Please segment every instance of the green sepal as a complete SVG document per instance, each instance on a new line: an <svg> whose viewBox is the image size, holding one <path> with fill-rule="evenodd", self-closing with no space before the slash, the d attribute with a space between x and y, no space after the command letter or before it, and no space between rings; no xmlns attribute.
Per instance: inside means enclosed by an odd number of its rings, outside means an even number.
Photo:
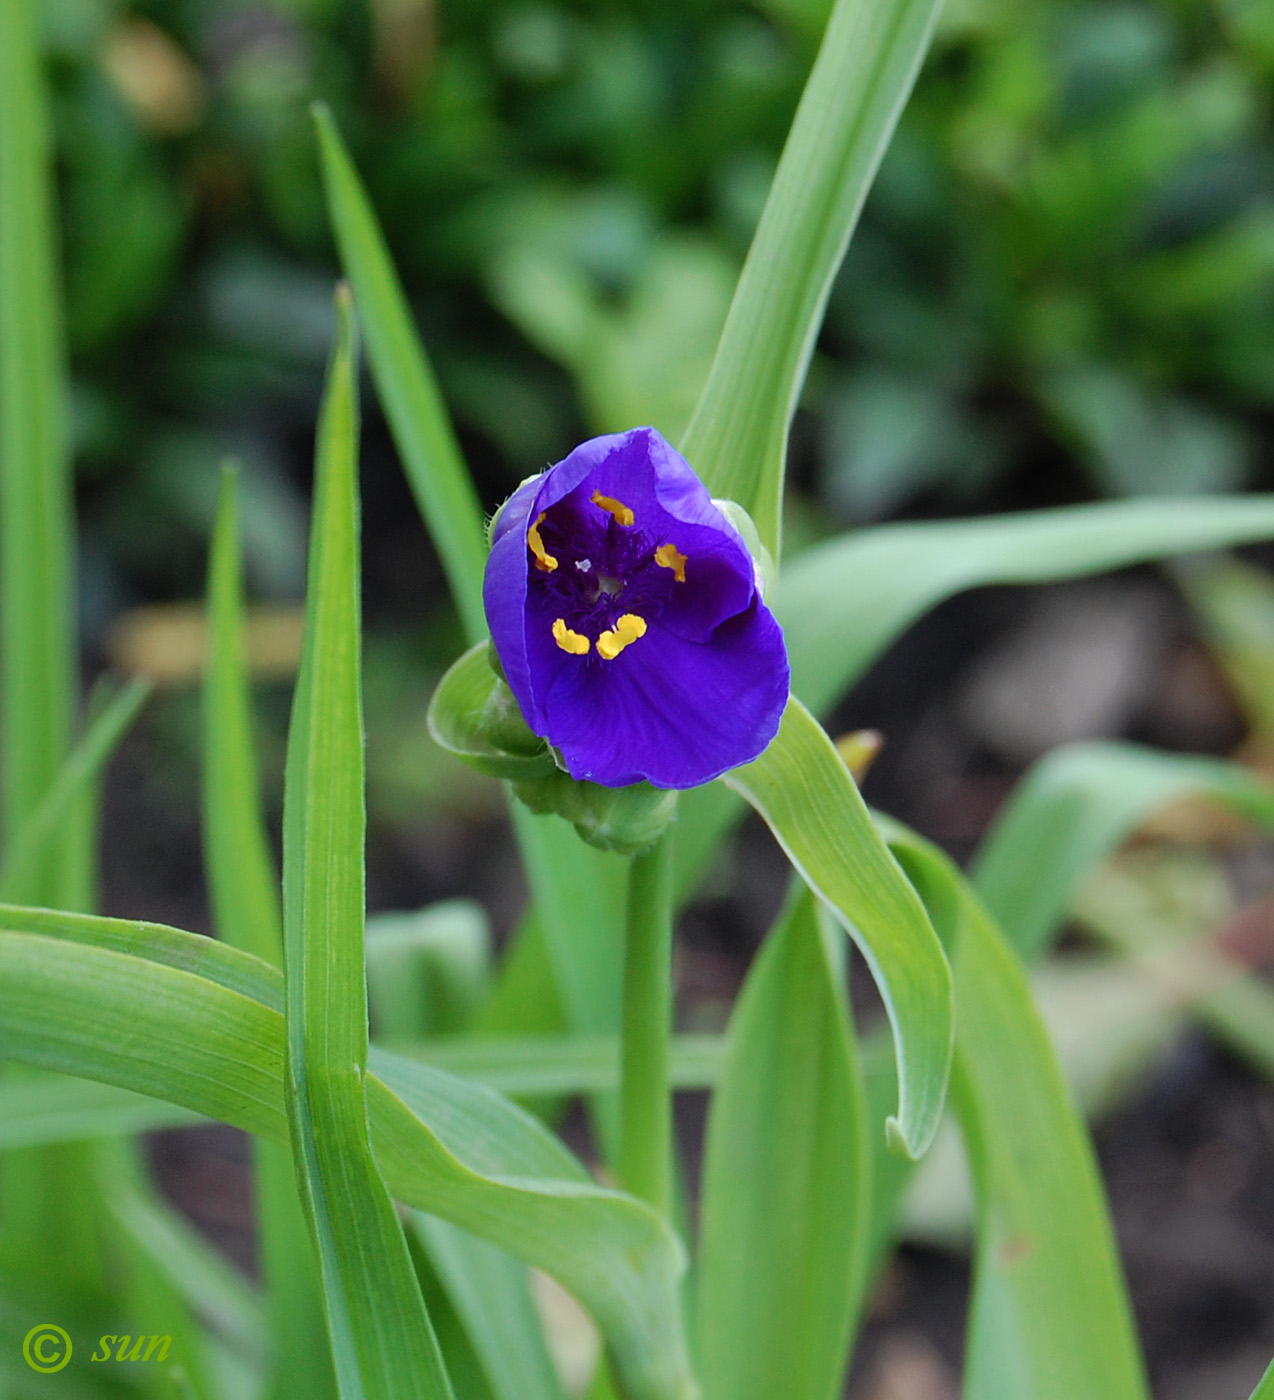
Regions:
<svg viewBox="0 0 1274 1400"><path fill-rule="evenodd" d="M614 788L572 778L563 771L554 771L550 776L514 783L514 794L533 812L540 815L555 814L572 823L582 840L602 850L627 854L637 854L649 849L663 832L676 814L676 791L655 788L644 782L620 788Z"/></svg>
<svg viewBox="0 0 1274 1400"><path fill-rule="evenodd" d="M439 745L487 775L519 782L545 778L557 771L549 746L527 726L513 694L495 667L494 652L485 641L469 649L446 671L431 700L427 717L429 732Z"/></svg>
<svg viewBox="0 0 1274 1400"><path fill-rule="evenodd" d="M762 596L768 595L777 577L777 566L773 555L763 542L758 528L751 514L736 501L724 498L712 498L712 504L719 509L741 538L753 559Z"/></svg>

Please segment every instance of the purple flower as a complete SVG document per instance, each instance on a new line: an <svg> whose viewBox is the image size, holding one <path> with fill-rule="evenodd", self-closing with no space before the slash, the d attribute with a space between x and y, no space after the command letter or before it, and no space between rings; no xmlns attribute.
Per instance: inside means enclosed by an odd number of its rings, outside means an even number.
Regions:
<svg viewBox="0 0 1274 1400"><path fill-rule="evenodd" d="M761 599L754 562L743 541L682 457L651 427L585 441L560 463L521 485L499 514L484 583L485 612L506 679L530 728L555 746L571 776L615 788L645 780L661 788L692 788L759 756L776 732L789 691L789 671L781 629Z"/></svg>

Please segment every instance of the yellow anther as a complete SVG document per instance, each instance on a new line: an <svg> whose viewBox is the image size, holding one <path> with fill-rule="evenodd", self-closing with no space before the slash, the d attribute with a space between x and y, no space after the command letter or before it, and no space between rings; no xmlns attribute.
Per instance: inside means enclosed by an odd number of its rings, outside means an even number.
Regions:
<svg viewBox="0 0 1274 1400"><path fill-rule="evenodd" d="M615 498L605 496L595 490L591 497L591 502L603 510L609 512L619 525L627 527L634 525L635 516L633 511Z"/></svg>
<svg viewBox="0 0 1274 1400"><path fill-rule="evenodd" d="M613 630L602 631L597 640L597 651L604 660L614 660L625 647L645 635L647 628L646 620L635 614L624 614L619 617Z"/></svg>
<svg viewBox="0 0 1274 1400"><path fill-rule="evenodd" d="M536 568L546 572L550 572L558 569L558 560L546 552L542 539L539 528L545 517L546 512L541 512L528 530L527 539L528 545L534 557Z"/></svg>
<svg viewBox="0 0 1274 1400"><path fill-rule="evenodd" d="M686 582L685 567L688 558L678 550L674 543L669 542L660 546L655 552L655 562L662 567L672 569L677 582L682 583Z"/></svg>
<svg viewBox="0 0 1274 1400"><path fill-rule="evenodd" d="M552 624L552 634L559 648L571 654L578 655L585 655L589 652L591 644L588 637L573 631L566 626L564 619L560 618Z"/></svg>

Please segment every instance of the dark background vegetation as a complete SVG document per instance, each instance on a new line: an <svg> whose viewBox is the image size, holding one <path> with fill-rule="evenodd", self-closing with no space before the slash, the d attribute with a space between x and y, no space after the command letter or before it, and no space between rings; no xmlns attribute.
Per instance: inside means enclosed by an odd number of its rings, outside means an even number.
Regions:
<svg viewBox="0 0 1274 1400"><path fill-rule="evenodd" d="M825 0L594 0L257 0L44 0L56 126L81 527L82 613L89 668L138 669L170 678L117 762L108 788L103 871L107 911L206 927L196 815L198 704L180 648L193 623L177 606L200 598L219 462L229 453L245 464L248 569L255 598L283 606L261 694L262 750L277 801L296 603L303 585L307 484L335 268L307 107L329 101L370 189L487 507L584 436L649 420L675 438L693 404L825 16ZM1274 9L1262 0L952 1L837 282L793 437L789 545L878 520L1053 505L1104 496L1270 487L1274 372ZM1033 591L991 590L946 604L897 645L841 709L842 727L877 726L887 739L868 795L965 856L1019 772L1057 741L1104 735L1224 753L1244 739L1246 723L1176 591L1157 573L1135 570L1116 579ZM1179 1042L1100 1139L1158 1391L1168 1400L1245 1395L1274 1345L1274 1094L1197 1035ZM366 398L364 484L372 907L414 907L451 894L480 894L502 933L515 919L521 889L496 790L431 749L422 724L430 686L459 643L443 584L373 399ZM874 1400L934 1400L952 1393L964 1304L962 1266L936 1253L907 1251L884 1284L854 1394ZM747 849L682 926L681 1014L687 1025L718 1025L777 896L780 865L751 830ZM229 1139L171 1135L158 1150L167 1185L225 1242L248 1217Z"/></svg>

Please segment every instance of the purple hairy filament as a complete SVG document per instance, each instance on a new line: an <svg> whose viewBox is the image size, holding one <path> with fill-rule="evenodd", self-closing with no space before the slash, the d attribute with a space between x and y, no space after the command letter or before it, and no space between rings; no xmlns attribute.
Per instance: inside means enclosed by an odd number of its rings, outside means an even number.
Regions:
<svg viewBox="0 0 1274 1400"><path fill-rule="evenodd" d="M675 587L686 582L686 558L671 541L659 541L640 528L631 509L616 499L594 491L586 504L568 497L540 514L528 530L527 541L533 566L531 586L548 592L554 600L553 638L562 651L601 663L610 662L646 634L649 620L661 616Z"/></svg>

